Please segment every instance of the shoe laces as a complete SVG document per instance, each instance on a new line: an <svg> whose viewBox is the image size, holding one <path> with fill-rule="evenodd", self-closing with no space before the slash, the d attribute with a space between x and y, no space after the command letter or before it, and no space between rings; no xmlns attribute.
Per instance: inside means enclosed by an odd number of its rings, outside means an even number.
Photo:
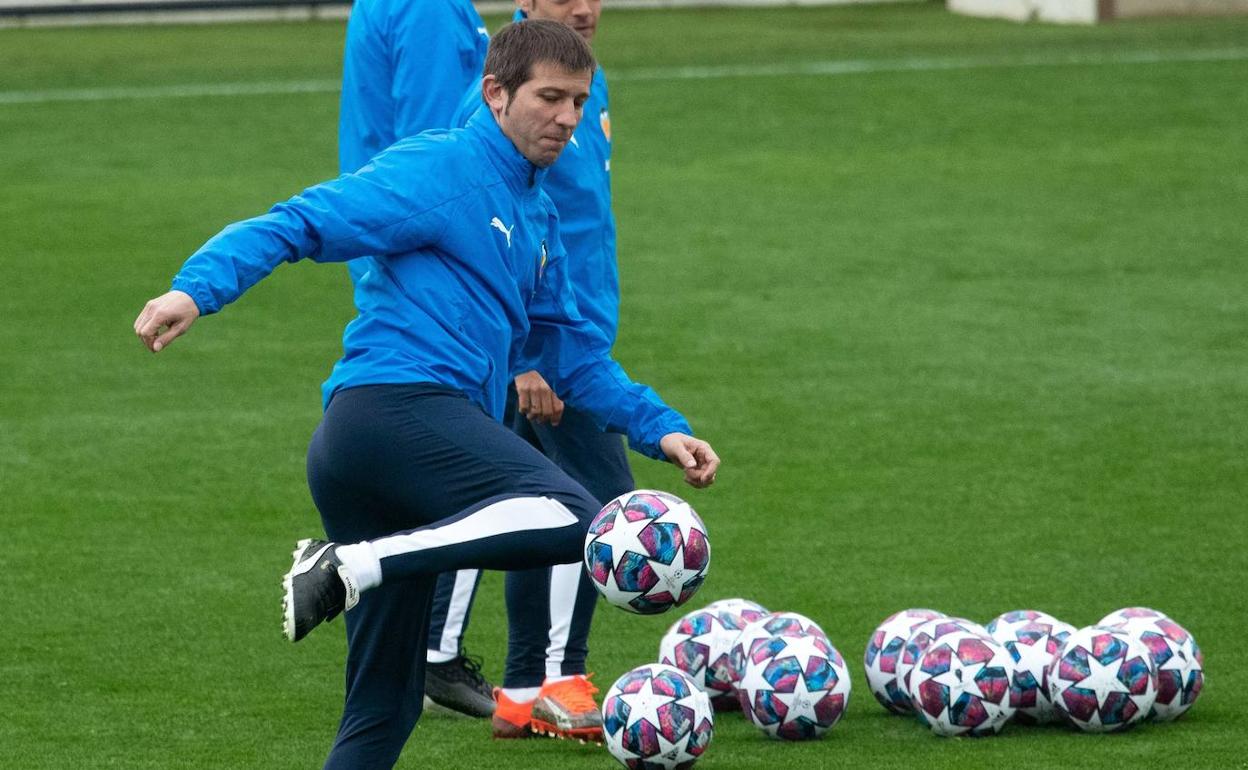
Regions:
<svg viewBox="0 0 1248 770"><path fill-rule="evenodd" d="M467 650L462 648L459 658L459 665L455 668L463 672L465 680L469 681L475 684L486 684L485 676L481 672L483 661L481 657L468 655Z"/></svg>
<svg viewBox="0 0 1248 770"><path fill-rule="evenodd" d="M585 675L578 675L570 679L551 685L552 695L571 711L575 713L590 711L597 711L598 707L592 696L600 691L589 679L594 675L592 673Z"/></svg>

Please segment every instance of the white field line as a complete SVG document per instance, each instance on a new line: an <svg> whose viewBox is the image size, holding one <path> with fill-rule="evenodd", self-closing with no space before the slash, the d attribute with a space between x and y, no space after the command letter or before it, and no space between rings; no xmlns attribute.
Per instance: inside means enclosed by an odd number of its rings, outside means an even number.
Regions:
<svg viewBox="0 0 1248 770"><path fill-rule="evenodd" d="M832 76L879 73L930 72L965 70L1111 65L1137 65L1194 62L1227 62L1248 60L1248 48L1126 52L1105 54L1091 53L1048 53L1028 56L1006 57L929 58L836 60L756 65L693 66L686 67L617 70L610 73L611 82L691 80L791 76ZM0 91L0 106L9 105L154 99L336 93L341 86L338 80L298 80L287 81L64 89L21 91Z"/></svg>

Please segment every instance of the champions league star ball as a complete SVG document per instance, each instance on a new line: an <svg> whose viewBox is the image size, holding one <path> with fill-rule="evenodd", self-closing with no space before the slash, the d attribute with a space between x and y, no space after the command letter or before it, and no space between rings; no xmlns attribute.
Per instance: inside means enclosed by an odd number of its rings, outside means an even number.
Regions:
<svg viewBox="0 0 1248 770"><path fill-rule="evenodd" d="M755 648L757 652L766 652L750 658L738 688L742 709L751 722L770 737L788 740L806 740L820 737L839 721L847 705L851 689L848 669L841 655L823 635L806 634L798 636L773 636Z"/></svg>
<svg viewBox="0 0 1248 770"><path fill-rule="evenodd" d="M813 635L827 639L826 633L812 620L801 614L792 612L782 612L768 615L745 626L733 641L730 652L730 675L734 684L741 681L750 658L754 654L766 654L757 648L772 636L790 636Z"/></svg>
<svg viewBox="0 0 1248 770"><path fill-rule="evenodd" d="M585 543L585 566L596 588L613 605L638 614L657 614L688 601L703 583L709 565L710 549L705 526L692 507L676 496L661 491L639 490L619 496L604 506L591 523Z"/></svg>
<svg viewBox="0 0 1248 770"><path fill-rule="evenodd" d="M1128 608L1111 613L1100 624L1122 629L1133 637L1138 639L1149 649L1157 674L1157 694L1151 717L1159 721L1172 721L1190 709L1202 691L1204 683L1203 654L1192 635L1172 619L1158 611L1141 608Z"/></svg>
<svg viewBox="0 0 1248 770"><path fill-rule="evenodd" d="M929 620L945 617L941 612L920 608L903 610L888 617L876 628L868 642L864 658L864 664L868 686L877 701L889 711L898 714L909 713L912 709L908 698L897 687L896 668L904 646L916 627Z"/></svg>
<svg viewBox="0 0 1248 770"><path fill-rule="evenodd" d="M688 674L699 688L710 696L713 707L717 710L733 709L737 702L730 672L729 657L731 645L746 622L742 614L728 610L717 611L706 608L685 615L671 627L660 642L659 663L674 666ZM746 608L741 611L757 619L759 612Z"/></svg>
<svg viewBox="0 0 1248 770"><path fill-rule="evenodd" d="M1045 724L1058 719L1048 695L1045 674L1055 654L1068 637L1076 631L1074 627L1040 611L1032 610L1018 610L1005 613L989 622L986 627L993 639L1002 645L1011 656L1010 689L1010 703L1016 710L1016 720L1034 724Z"/></svg>
<svg viewBox="0 0 1248 770"><path fill-rule="evenodd" d="M1071 724L1086 732L1112 732L1124 729L1145 719L1153 706L1156 697L1157 675L1149 650L1143 643L1121 628L1106 626L1092 626L1077 630L1067 639L1051 663L1047 673L1049 696L1058 714Z"/></svg>
<svg viewBox="0 0 1248 770"><path fill-rule="evenodd" d="M671 666L660 664L639 666L621 676L606 693L602 709L603 724L606 746L614 757L631 770L668 770L689 768L705 752L713 733L713 715L708 699L687 674Z"/></svg>
<svg viewBox="0 0 1248 770"><path fill-rule="evenodd" d="M717 599L706 606L705 609L713 610L717 613L726 610L729 612L739 613L745 610L759 614L759 618L764 615L768 614L768 609L757 602L752 602L748 599L743 599L737 597L732 599Z"/></svg>
<svg viewBox="0 0 1248 770"><path fill-rule="evenodd" d="M921 721L928 725L936 735L948 737L964 735L983 736L998 733L1015 712L1010 703L1010 681L1011 659L1005 648L990 638L973 631L960 630L945 634L934 640L924 651L914 667L911 676L912 704Z"/></svg>
<svg viewBox="0 0 1248 770"><path fill-rule="evenodd" d="M896 688L913 705L913 691L910 683L911 673L924 652L931 643L943 635L959 631L965 631L979 634L990 639L986 629L973 621L955 617L942 617L927 621L915 627L909 638L903 646L901 655L896 665Z"/></svg>

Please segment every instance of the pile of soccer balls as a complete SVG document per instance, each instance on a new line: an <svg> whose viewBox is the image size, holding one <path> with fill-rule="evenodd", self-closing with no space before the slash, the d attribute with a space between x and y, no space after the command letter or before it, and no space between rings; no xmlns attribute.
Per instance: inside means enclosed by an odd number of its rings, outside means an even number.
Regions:
<svg viewBox="0 0 1248 770"><path fill-rule="evenodd" d="M752 601L728 598L689 613L675 622L661 641L658 662L637 667L621 676L606 693L602 708L605 741L610 753L630 768L688 768L704 753L714 733L713 712L738 708L769 737L794 741L820 737L842 718L852 686L845 661L815 621L793 612L772 613ZM657 614L687 602L704 582L711 550L704 523L687 503L672 494L652 490L637 490L611 500L592 521L585 541L584 564L593 584L610 604L638 614Z"/></svg>
<svg viewBox="0 0 1248 770"><path fill-rule="evenodd" d="M848 703L851 686L847 664L821 628L811 619L793 612L772 613L756 603L742 599L726 599L687 614L675 622L660 642L658 663L641 666L623 675L607 692L603 705L604 730L608 750L629 768L687 768L705 751L713 732L713 711L739 710L767 736L787 740L818 739L839 721Z"/></svg>
<svg viewBox="0 0 1248 770"><path fill-rule="evenodd" d="M985 626L927 609L907 609L890 616L877 628L868 643L864 659L868 685L878 701L893 714L914 714L936 734L944 736L997 734L1010 719L1032 724L1063 721L1087 732L1115 732L1147 719L1174 721L1194 704L1203 686L1203 655L1190 633L1169 617L1152 609L1133 607L1112 612L1095 625L1079 629L1037 610L1008 611Z"/></svg>

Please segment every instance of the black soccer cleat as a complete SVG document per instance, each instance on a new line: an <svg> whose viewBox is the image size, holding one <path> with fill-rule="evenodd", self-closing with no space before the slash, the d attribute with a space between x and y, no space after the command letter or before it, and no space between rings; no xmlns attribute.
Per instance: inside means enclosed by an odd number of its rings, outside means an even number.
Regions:
<svg viewBox="0 0 1248 770"><path fill-rule="evenodd" d="M293 554L292 569L283 577L283 634L292 642L299 641L318 625L332 619L358 602L358 592L354 582L336 555L337 544L321 540L305 539L298 542Z"/></svg>
<svg viewBox="0 0 1248 770"><path fill-rule="evenodd" d="M425 694L428 699L441 708L474 718L487 718L493 715L496 706L493 696L493 685L482 676L480 660L462 654L451 660L440 663L427 663L425 675Z"/></svg>

